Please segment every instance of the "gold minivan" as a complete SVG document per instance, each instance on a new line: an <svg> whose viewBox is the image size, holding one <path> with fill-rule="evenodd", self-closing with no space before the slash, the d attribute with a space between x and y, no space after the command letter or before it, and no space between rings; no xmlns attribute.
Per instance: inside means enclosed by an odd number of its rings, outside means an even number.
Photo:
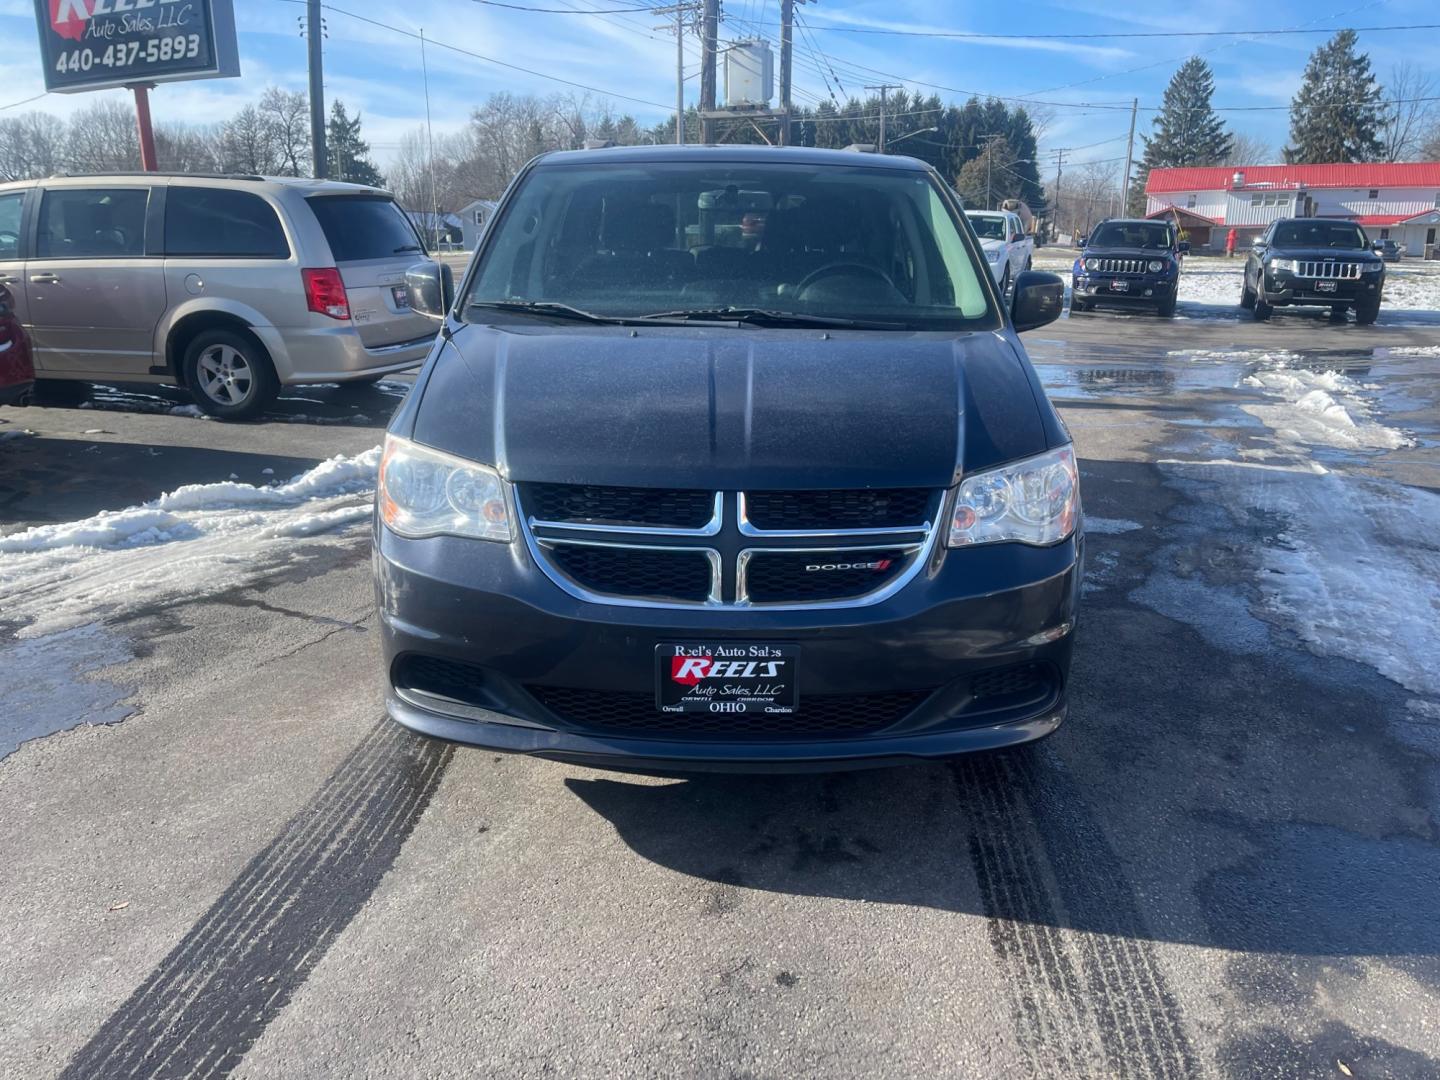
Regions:
<svg viewBox="0 0 1440 1080"><path fill-rule="evenodd" d="M66 176L0 185L0 282L12 293L16 314L32 339L38 388L59 397L84 398L91 381L160 382L184 385L206 413L229 420L256 417L286 384L373 381L422 363L434 338L434 324L410 309L404 273L426 254L418 233L390 194L377 188L311 179L115 173L101 176Z"/></svg>

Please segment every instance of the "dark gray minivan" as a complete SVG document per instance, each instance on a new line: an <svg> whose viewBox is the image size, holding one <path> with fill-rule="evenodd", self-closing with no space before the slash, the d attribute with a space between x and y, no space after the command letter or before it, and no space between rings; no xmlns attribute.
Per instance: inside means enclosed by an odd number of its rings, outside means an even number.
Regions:
<svg viewBox="0 0 1440 1080"><path fill-rule="evenodd" d="M531 163L510 187L456 296L442 270L421 265L411 276L412 306L444 319L439 340L387 435L377 500L374 560L390 716L412 729L457 742L566 760L652 770L836 768L928 759L1043 738L1064 719L1083 548L1077 458L1015 333L1056 318L1064 287L1054 274L1021 273L1007 309L954 194L931 168L914 159L795 148L648 147L550 154Z"/></svg>

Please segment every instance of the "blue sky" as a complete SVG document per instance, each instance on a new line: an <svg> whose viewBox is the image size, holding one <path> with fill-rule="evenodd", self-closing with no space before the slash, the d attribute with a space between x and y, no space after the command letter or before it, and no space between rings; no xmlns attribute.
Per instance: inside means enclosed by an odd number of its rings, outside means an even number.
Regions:
<svg viewBox="0 0 1440 1080"><path fill-rule="evenodd" d="M894 28L1002 33L1084 33L1360 26L1440 22L1432 0L1334 1L1291 13L1238 0L1211 0L1203 5L1117 5L1099 0L1064 0L1008 6L938 0L812 0L799 8L807 28L796 39L797 102L861 93L866 83L898 83L960 101L968 90L1056 103L1041 148L1077 147L1073 162L1124 156L1128 111L1097 107L1141 99L1140 130L1145 130L1173 69L1192 51L1204 55L1216 71L1218 106L1287 106L1310 51L1326 39L1324 33L1264 38L1174 38L980 41L854 34L835 29ZM361 16L539 73L530 75L432 44L428 51L432 113L437 131L458 129L472 106L497 90L521 93L585 92L544 75L596 87L615 107L648 123L662 118L674 97L674 37L654 28L663 20L643 14L544 14L516 11L468 0L339 0L327 14L327 94L362 110L376 157L383 163L405 133L424 121L419 41L354 17ZM273 84L305 89L305 44L296 25L304 7L289 0L236 0L243 77L163 86L151 96L156 121L210 122L226 116ZM0 0L0 108L43 91L31 0ZM1411 60L1440 81L1439 33L1362 33L1361 41L1383 79L1399 61ZM726 0L722 38L778 37L778 0ZM1234 129L1260 138L1278 150L1287 135L1288 115L1283 110L1227 113ZM639 6L642 0L507 0L533 7L611 9ZM22 107L68 114L96 95L52 95ZM687 100L695 100L698 41L689 39Z"/></svg>

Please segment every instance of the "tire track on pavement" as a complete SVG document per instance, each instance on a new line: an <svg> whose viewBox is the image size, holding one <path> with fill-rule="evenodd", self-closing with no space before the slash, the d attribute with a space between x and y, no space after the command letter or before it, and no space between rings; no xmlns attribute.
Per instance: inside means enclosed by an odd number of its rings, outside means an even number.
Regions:
<svg viewBox="0 0 1440 1080"><path fill-rule="evenodd" d="M1029 753L977 757L956 762L953 775L970 824L968 842L994 950L1004 969L1018 1041L1034 1075L1180 1080L1198 1075L1200 1070L1175 997L1169 988L1123 866L1065 769L1042 748Z"/></svg>
<svg viewBox="0 0 1440 1080"><path fill-rule="evenodd" d="M387 719L376 724L270 843L256 855L208 911L67 1065L61 1080L93 1080L126 1077L218 1077L228 1075L305 980L375 890L428 805L453 754L453 748L416 737Z"/></svg>

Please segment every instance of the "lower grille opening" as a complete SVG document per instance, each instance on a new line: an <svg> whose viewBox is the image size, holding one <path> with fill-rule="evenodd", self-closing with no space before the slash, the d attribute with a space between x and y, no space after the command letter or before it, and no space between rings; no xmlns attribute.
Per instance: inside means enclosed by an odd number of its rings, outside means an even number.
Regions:
<svg viewBox="0 0 1440 1080"><path fill-rule="evenodd" d="M1031 663L982 672L969 678L970 702L965 713L991 712L1015 708L1031 704L1037 704L1056 691L1057 675L1051 664Z"/></svg>
<svg viewBox="0 0 1440 1080"><path fill-rule="evenodd" d="M702 603L709 598L712 587L711 561L703 550L670 550L655 548L626 548L557 543L544 545L543 550L555 567L581 587L595 593L619 597Z"/></svg>
<svg viewBox="0 0 1440 1080"><path fill-rule="evenodd" d="M648 693L603 691L530 685L526 689L567 725L598 732L673 739L747 737L810 739L818 737L855 737L875 733L899 721L929 696L929 691L894 692L860 695L815 695L801 698L799 711L792 715L748 714L662 713L657 710L654 696Z"/></svg>
<svg viewBox="0 0 1440 1080"><path fill-rule="evenodd" d="M484 668L477 665L411 653L398 659L392 673L392 680L396 689L407 696L417 696L468 707L493 710L501 707L501 699L495 692Z"/></svg>

